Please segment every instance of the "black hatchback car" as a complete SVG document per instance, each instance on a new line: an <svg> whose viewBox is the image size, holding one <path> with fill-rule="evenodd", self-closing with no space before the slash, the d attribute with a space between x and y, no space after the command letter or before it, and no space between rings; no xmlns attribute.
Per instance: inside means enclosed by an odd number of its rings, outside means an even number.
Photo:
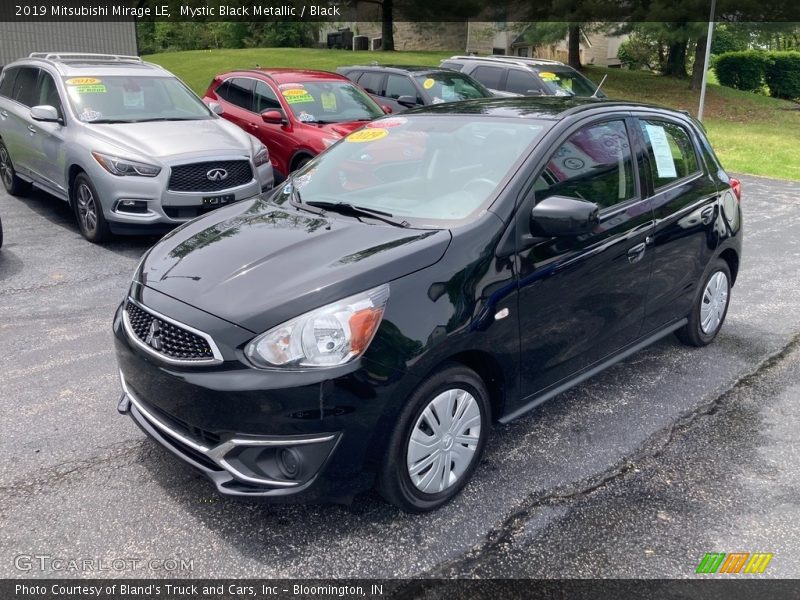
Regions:
<svg viewBox="0 0 800 600"><path fill-rule="evenodd" d="M694 347L711 343L723 324L740 263L742 236L739 182L726 175L700 127L684 113L643 105L589 100L520 98L480 100L429 107L371 122L310 162L274 193L226 207L174 230L145 255L113 320L123 394L118 407L159 443L207 475L222 494L260 498L346 501L375 484L385 498L408 511L426 511L442 505L463 487L478 464L493 421L507 422L672 332Z"/></svg>

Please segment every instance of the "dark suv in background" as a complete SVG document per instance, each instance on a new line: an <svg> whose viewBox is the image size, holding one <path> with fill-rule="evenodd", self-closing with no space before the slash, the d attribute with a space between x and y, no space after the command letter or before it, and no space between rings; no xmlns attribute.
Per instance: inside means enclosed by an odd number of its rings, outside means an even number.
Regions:
<svg viewBox="0 0 800 600"><path fill-rule="evenodd" d="M589 79L566 64L553 60L507 56L454 56L441 62L440 67L456 70L468 75L475 79L491 90L526 96L555 96L606 97Z"/></svg>
<svg viewBox="0 0 800 600"><path fill-rule="evenodd" d="M390 107L395 114L413 107L479 98L488 98L495 95L506 96L510 94L494 94L480 83L467 75L447 69L418 66L402 66L358 65L337 68L337 72L357 83L381 103Z"/></svg>

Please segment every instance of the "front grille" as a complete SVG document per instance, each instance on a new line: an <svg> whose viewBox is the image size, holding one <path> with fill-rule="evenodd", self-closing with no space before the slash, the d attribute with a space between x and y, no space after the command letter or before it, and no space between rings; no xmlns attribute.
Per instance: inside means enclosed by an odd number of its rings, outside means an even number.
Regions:
<svg viewBox="0 0 800 600"><path fill-rule="evenodd" d="M129 321L133 332L140 341L156 352L172 359L189 361L206 360L213 360L215 357L209 342L203 337L157 317L144 310L129 300L126 306Z"/></svg>
<svg viewBox="0 0 800 600"><path fill-rule="evenodd" d="M215 161L181 165L172 167L169 183L169 191L194 192L215 192L233 188L250 182L253 178L250 162L245 160L236 161ZM222 170L227 174L225 178L214 180L209 178L208 173L217 169Z"/></svg>

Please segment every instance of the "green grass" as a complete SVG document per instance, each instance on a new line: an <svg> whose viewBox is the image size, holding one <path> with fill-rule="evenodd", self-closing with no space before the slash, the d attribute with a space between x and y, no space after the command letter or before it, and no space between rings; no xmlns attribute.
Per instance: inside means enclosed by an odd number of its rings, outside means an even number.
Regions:
<svg viewBox="0 0 800 600"><path fill-rule="evenodd" d="M725 167L730 171L786 179L800 180L800 145L797 140L800 129L800 105L751 93L738 91L718 85L712 72L707 90L704 122L711 141ZM160 64L183 79L193 90L202 95L215 74L229 70L262 66L318 69L333 71L339 66L376 61L386 64L438 65L440 61L456 52L353 52L332 50L281 48L176 52L145 56L145 60ZM658 104L697 113L700 92L690 92L687 81L644 72L588 67L586 75L597 83L607 74L603 89L610 97Z"/></svg>

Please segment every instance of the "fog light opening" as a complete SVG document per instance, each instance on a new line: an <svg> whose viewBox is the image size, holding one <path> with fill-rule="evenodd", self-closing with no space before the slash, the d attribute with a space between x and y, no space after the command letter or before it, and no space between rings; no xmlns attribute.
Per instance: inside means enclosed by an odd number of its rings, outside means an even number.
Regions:
<svg viewBox="0 0 800 600"><path fill-rule="evenodd" d="M278 465L281 472L287 479L298 479L302 471L303 463L303 456L294 448L281 448L278 453Z"/></svg>
<svg viewBox="0 0 800 600"><path fill-rule="evenodd" d="M117 202L116 212L123 213L140 214L144 214L148 212L147 201L143 200L136 200L124 199Z"/></svg>

